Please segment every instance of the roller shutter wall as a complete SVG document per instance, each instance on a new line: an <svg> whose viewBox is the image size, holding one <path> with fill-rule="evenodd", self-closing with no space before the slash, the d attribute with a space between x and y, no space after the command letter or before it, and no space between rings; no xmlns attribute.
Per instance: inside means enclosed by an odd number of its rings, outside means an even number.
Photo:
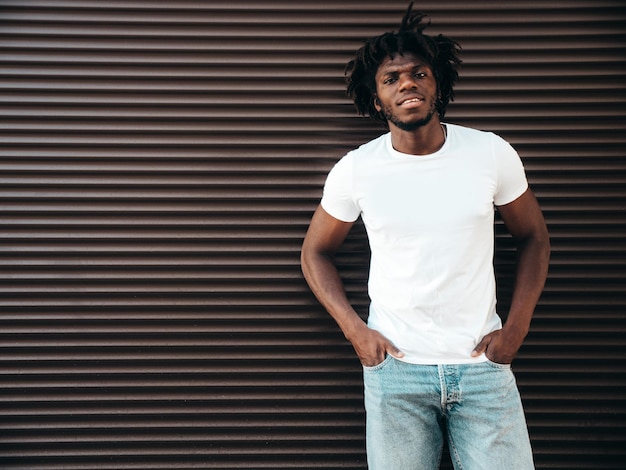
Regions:
<svg viewBox="0 0 626 470"><path fill-rule="evenodd" d="M1 80L0 260L0 469L365 469L361 370L350 346L310 294L299 272L299 247L328 170L347 150L381 133L383 129L356 115L343 90L343 67L363 38L398 26L406 1L174 1L3 0L0 5ZM429 32L449 34L464 46L462 77L446 120L498 132L519 150L549 225L554 246L550 276L528 338L514 366L525 403L538 469L618 469L626 458L625 265L626 260L625 9L623 1L599 0L543 1L438 1L418 4L434 21ZM360 311L366 314L367 245L362 228L357 226L339 257L349 293ZM496 225L500 309L505 312L511 284L512 245L500 222Z"/></svg>

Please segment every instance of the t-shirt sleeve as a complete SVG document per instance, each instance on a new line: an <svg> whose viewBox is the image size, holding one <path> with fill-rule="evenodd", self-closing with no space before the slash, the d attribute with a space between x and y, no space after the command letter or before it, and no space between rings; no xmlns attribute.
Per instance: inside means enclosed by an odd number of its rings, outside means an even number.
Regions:
<svg viewBox="0 0 626 470"><path fill-rule="evenodd" d="M499 136L494 135L494 154L496 163L498 184L494 198L494 203L497 207L512 202L523 194L528 188L528 184L524 168L521 160L518 154L511 145Z"/></svg>
<svg viewBox="0 0 626 470"><path fill-rule="evenodd" d="M348 154L338 161L328 174L324 188L321 204L322 208L330 215L339 220L346 222L352 222L356 221L360 214L360 209L355 202L353 192L353 166L352 155Z"/></svg>

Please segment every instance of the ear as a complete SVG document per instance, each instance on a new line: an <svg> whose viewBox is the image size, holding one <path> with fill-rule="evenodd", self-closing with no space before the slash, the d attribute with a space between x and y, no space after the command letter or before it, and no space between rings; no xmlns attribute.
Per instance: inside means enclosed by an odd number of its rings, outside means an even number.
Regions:
<svg viewBox="0 0 626 470"><path fill-rule="evenodd" d="M382 108L380 101L376 95L374 95L373 98L374 105L375 109L379 112L383 109Z"/></svg>

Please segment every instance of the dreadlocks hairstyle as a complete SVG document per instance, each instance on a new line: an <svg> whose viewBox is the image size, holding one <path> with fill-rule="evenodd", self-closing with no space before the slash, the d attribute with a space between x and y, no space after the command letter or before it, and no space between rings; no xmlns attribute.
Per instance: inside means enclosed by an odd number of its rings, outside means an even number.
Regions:
<svg viewBox="0 0 626 470"><path fill-rule="evenodd" d="M426 13L412 13L413 2L411 2L403 18L399 31L388 32L368 39L356 53L355 58L348 63L345 70L348 96L353 100L359 114L387 123L385 116L375 108L374 101L376 90L375 76L381 63L388 57L396 55L413 54L426 61L433 71L438 88L438 98L436 104L436 109L440 119L444 117L448 103L454 99L453 87L458 77L458 69L462 61L459 57L460 47L458 43L443 35L431 36L423 34L424 29L430 25L430 21L423 23Z"/></svg>

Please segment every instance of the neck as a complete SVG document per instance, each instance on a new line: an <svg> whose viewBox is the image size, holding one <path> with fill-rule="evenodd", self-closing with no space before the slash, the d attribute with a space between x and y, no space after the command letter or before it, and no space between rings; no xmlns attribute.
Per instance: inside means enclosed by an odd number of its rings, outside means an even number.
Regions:
<svg viewBox="0 0 626 470"><path fill-rule="evenodd" d="M445 131L438 118L433 116L429 123L413 131L406 131L399 128L392 123L389 123L393 148L402 153L419 156L428 155L436 152L442 147L446 139Z"/></svg>

